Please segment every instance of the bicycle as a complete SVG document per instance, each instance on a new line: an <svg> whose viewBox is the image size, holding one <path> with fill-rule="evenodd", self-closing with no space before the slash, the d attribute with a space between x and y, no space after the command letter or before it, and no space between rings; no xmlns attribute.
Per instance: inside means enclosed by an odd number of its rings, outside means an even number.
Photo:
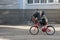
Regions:
<svg viewBox="0 0 60 40"><path fill-rule="evenodd" d="M46 23L46 26L45 24L43 28L42 25L37 21L36 20L34 25L30 27L29 32L33 35L37 35L39 33L39 29L41 29L42 32L46 32L47 35L51 35L55 34L55 28L53 26L49 25Z"/></svg>

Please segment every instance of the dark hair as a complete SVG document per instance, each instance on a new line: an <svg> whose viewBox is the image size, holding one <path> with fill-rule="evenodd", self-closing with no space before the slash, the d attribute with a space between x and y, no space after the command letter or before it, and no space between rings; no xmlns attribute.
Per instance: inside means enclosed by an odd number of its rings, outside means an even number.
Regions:
<svg viewBox="0 0 60 40"><path fill-rule="evenodd" d="M36 9L37 12L39 9Z"/></svg>

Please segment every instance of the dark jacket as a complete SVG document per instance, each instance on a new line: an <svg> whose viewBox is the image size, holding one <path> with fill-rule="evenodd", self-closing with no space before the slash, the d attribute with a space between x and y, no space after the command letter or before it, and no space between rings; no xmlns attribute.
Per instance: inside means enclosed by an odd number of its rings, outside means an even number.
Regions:
<svg viewBox="0 0 60 40"><path fill-rule="evenodd" d="M32 15L36 18L37 17L39 21L41 18L40 14L41 13L37 12L36 13Z"/></svg>

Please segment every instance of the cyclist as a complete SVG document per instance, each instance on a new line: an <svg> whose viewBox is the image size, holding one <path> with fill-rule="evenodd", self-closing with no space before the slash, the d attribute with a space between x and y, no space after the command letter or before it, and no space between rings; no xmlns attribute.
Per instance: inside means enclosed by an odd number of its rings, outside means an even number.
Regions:
<svg viewBox="0 0 60 40"><path fill-rule="evenodd" d="M39 13L38 8L35 13L33 15L33 22L36 23L36 20L40 22L39 23L43 26L47 24L48 23L47 18L45 15L45 12L44 11L40 11Z"/></svg>

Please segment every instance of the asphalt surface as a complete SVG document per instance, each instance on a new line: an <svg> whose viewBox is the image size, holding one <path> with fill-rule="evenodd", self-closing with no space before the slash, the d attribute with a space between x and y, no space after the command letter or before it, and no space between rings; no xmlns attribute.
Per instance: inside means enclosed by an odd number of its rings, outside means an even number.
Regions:
<svg viewBox="0 0 60 40"><path fill-rule="evenodd" d="M29 28L32 26L17 26L5 25L0 25L0 40L60 40L60 26L59 28L60 24L58 25L57 23L55 26L56 31L54 35L46 35L48 34L41 32L43 31L39 31L39 34L37 35L31 35L29 32Z"/></svg>

